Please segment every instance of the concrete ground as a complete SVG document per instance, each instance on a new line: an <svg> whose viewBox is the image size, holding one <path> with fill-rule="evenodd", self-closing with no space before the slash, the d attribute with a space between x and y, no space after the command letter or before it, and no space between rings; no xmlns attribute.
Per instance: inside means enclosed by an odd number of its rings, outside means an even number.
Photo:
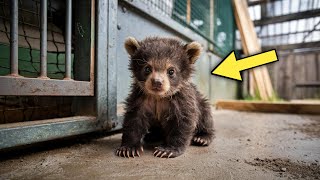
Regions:
<svg viewBox="0 0 320 180"><path fill-rule="evenodd" d="M111 136L65 146L42 151L36 151L21 155L8 158L0 163L0 179L120 179L318 179L320 175L320 116L277 114L251 113L221 110L214 112L216 132L216 138L210 147L198 147L190 146L182 156L171 159L161 159L153 157L153 147L145 147L145 152L142 157L126 159L114 155L115 148L120 145L121 133Z"/></svg>

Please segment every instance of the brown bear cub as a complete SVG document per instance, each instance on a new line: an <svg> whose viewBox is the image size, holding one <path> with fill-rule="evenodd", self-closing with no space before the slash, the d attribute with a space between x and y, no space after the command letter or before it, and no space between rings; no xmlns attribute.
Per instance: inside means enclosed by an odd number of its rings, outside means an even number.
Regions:
<svg viewBox="0 0 320 180"><path fill-rule="evenodd" d="M133 82L129 96L126 100L126 111L124 116L122 142L121 146L116 151L116 155L124 157L132 157L139 156L143 149L143 140L152 139L152 137L161 137L163 142L161 146L155 148L154 156L164 158L169 158L176 157L184 153L186 147L190 144L201 146L207 146L211 143L214 136L213 121L210 106L206 99L197 90L194 84L191 83L191 76L194 70L194 63L199 58L201 50L201 45L195 41L185 45L179 40L172 38L149 37L142 41L130 37L125 40L125 47L131 58L129 68L132 72L133 78Z"/></svg>

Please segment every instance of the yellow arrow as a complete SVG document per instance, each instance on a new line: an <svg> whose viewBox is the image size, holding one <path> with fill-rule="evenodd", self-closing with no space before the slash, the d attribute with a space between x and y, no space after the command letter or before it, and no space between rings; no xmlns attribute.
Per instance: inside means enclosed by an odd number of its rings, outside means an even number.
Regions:
<svg viewBox="0 0 320 180"><path fill-rule="evenodd" d="M254 55L238 60L236 60L235 54L233 50L224 60L223 60L213 69L211 73L215 75L217 75L237 80L242 81L241 74L240 76L240 71L241 71L263 65L273 62L278 61L276 50L269 50L271 51L264 52Z"/></svg>

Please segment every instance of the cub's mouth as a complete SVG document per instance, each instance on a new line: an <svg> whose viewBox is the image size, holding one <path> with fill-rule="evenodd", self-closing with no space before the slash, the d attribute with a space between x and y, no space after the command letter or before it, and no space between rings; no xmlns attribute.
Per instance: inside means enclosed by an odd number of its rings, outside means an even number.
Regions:
<svg viewBox="0 0 320 180"><path fill-rule="evenodd" d="M167 91L162 88L156 87L150 87L152 88L147 88L149 94L154 95L160 95L160 96L165 94Z"/></svg>
<svg viewBox="0 0 320 180"><path fill-rule="evenodd" d="M165 91L161 88L157 87L152 87L152 89L150 90L157 92Z"/></svg>

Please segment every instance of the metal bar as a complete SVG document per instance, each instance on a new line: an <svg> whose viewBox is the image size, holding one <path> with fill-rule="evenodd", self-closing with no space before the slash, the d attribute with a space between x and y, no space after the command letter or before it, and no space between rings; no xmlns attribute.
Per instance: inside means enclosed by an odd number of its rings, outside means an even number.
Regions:
<svg viewBox="0 0 320 180"><path fill-rule="evenodd" d="M320 31L320 29L313 29L315 30L307 31L303 31L291 32L284 34L269 35L268 37L268 35L262 36L263 35L259 36L259 38L264 39L270 38L273 37L280 37L290 35L300 34L307 33L317 32Z"/></svg>
<svg viewBox="0 0 320 180"><path fill-rule="evenodd" d="M117 58L117 50L116 52L117 47L116 43L117 39L117 10L118 0L109 0L108 7L108 43L107 47L108 51L107 56L107 64L108 68L107 75L108 89L107 93L108 105L107 109L108 111L108 115L109 125L111 122L111 126L114 126L117 120L117 61L114 60Z"/></svg>
<svg viewBox="0 0 320 180"><path fill-rule="evenodd" d="M96 26L97 24L96 33L96 72L95 90L96 100L96 112L98 120L102 126L108 126L108 118L107 120L108 114L108 94L107 96L108 88L108 83L106 79L108 79L108 66L106 58L107 56L107 46L108 38L107 34L108 30L108 21L107 23L108 15L108 4L109 0L97 0L96 19Z"/></svg>
<svg viewBox="0 0 320 180"><path fill-rule="evenodd" d="M40 7L41 15L41 27L40 40L41 38L40 47L40 58L41 56L40 63L41 68L40 71L40 77L43 78L47 78L47 0L41 0L41 9Z"/></svg>
<svg viewBox="0 0 320 180"><path fill-rule="evenodd" d="M210 36L209 34L211 40L215 39L214 38L214 3L215 1L213 0L211 1L210 2L210 34L209 32Z"/></svg>
<svg viewBox="0 0 320 180"><path fill-rule="evenodd" d="M307 31L307 34L303 37L303 41L301 42L305 42L306 38L309 36L314 32L318 30L320 30L320 29L317 29L317 26L320 25L320 21L319 19L318 23L315 24L314 21L315 18L313 18L313 22L314 26L311 30ZM307 20L305 20L305 27L307 27Z"/></svg>
<svg viewBox="0 0 320 180"><path fill-rule="evenodd" d="M284 0L263 0L259 1L248 1L248 6L262 5L267 3L270 2L282 1Z"/></svg>
<svg viewBox="0 0 320 180"><path fill-rule="evenodd" d="M210 3L210 20L209 24L210 22L209 29L210 29L209 32L209 38L212 40L214 40L215 27L214 24L214 8L215 3L218 4L213 0L211 0ZM214 46L211 44L209 45L208 46L210 50L214 50Z"/></svg>
<svg viewBox="0 0 320 180"><path fill-rule="evenodd" d="M293 54L296 55L304 55L312 53L315 54L318 52L320 52L320 48L307 48L303 49L299 49L287 51L281 51L277 52L280 57L281 55L282 59L288 56ZM316 76L316 77L320 77L320 76Z"/></svg>
<svg viewBox="0 0 320 180"><path fill-rule="evenodd" d="M0 149L10 148L11 147L33 143L46 141L64 137L82 134L100 130L100 128L97 124L96 118L91 116L74 116L76 117L61 118L45 120L37 121L33 121L18 123L4 124L0 125Z"/></svg>
<svg viewBox="0 0 320 180"><path fill-rule="evenodd" d="M116 57L117 21L117 0L97 0L96 19L96 48L96 68L95 75L96 73L95 88L95 96L96 98L95 103L97 119L101 127L109 130L119 125L117 114L117 65L115 60L117 56Z"/></svg>
<svg viewBox="0 0 320 180"><path fill-rule="evenodd" d="M254 21L254 25L256 26L260 26L264 25L280 23L283 22L288 21L301 19L305 19L314 17L318 17L320 13L320 9L316 9L314 10L310 10L301 12L293 13L285 15L270 17L268 17L262 20L258 20Z"/></svg>
<svg viewBox="0 0 320 180"><path fill-rule="evenodd" d="M91 0L91 22L90 35L91 39L90 44L91 48L90 49L90 81L93 87L94 87L95 79L95 46L95 35L96 21L95 17L96 18L95 0Z"/></svg>
<svg viewBox="0 0 320 180"><path fill-rule="evenodd" d="M190 24L191 18L191 0L187 0L187 4L186 11L187 14L186 17L187 15L186 20L187 24Z"/></svg>
<svg viewBox="0 0 320 180"><path fill-rule="evenodd" d="M52 79L27 78L13 78L6 76L0 76L0 95L28 95L33 96L37 95L56 96L94 96L94 89L90 82L84 81L67 81Z"/></svg>
<svg viewBox="0 0 320 180"><path fill-rule="evenodd" d="M65 59L66 63L65 76L65 80L70 80L71 78L71 48L72 24L72 0L67 0L66 3L66 22L65 37L66 41L65 46L65 55L66 55Z"/></svg>
<svg viewBox="0 0 320 180"><path fill-rule="evenodd" d="M320 41L317 42L303 43L292 44L280 45L265 46L261 48L264 50L277 49L278 51L283 50L288 50L304 48L309 48L320 47Z"/></svg>
<svg viewBox="0 0 320 180"><path fill-rule="evenodd" d="M76 22L75 29L75 44L78 44L74 48L74 58L76 61L73 68L74 72L74 79L82 81L90 81L92 87L94 87L94 65L95 55L94 57L95 43L94 31L95 23L95 0L88 0L84 1L74 1L74 22ZM96 115L95 106L95 97L74 97L73 99L72 108L75 115Z"/></svg>
<svg viewBox="0 0 320 180"><path fill-rule="evenodd" d="M10 21L11 21L10 26L10 60L11 76L19 76L18 67L18 0L11 0L10 13L11 18Z"/></svg>

